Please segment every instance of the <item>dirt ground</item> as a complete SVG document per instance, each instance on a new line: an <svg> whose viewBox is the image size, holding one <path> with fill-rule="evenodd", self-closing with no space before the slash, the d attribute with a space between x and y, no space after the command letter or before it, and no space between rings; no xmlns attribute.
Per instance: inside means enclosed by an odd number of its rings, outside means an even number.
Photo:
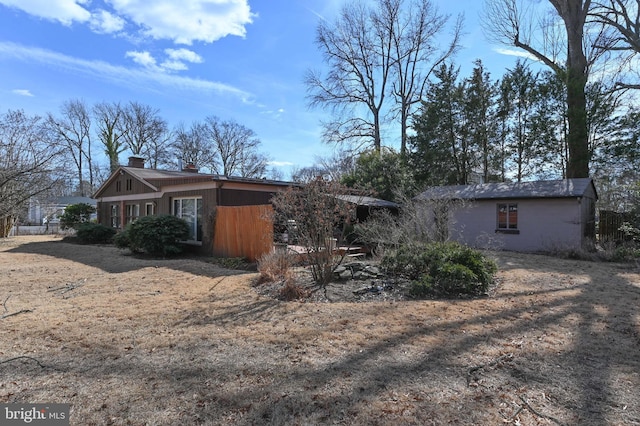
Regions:
<svg viewBox="0 0 640 426"><path fill-rule="evenodd" d="M225 270L206 259L154 260L126 256L111 246L80 246L47 236L0 240L0 403L70 403L72 425L254 425L258 424L295 425L428 425L432 424L517 425L640 425L640 272L635 266L567 260L537 255L494 253L499 265L498 284L490 296L476 300L382 301L327 303L282 302L260 294L252 286L257 274Z"/></svg>

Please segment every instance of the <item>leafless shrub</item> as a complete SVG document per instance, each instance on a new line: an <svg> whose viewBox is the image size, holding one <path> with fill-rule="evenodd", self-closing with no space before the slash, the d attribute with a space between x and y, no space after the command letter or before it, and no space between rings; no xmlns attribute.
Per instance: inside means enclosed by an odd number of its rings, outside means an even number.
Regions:
<svg viewBox="0 0 640 426"><path fill-rule="evenodd" d="M355 205L342 200L339 196L348 194L348 189L336 182L328 181L320 178L307 183L301 187L278 193L272 200L275 207L277 222L284 223L295 221L297 242L305 248L301 255L306 264L310 267L314 282L323 288L332 280L334 271L344 258L344 255L337 255L334 251L336 244L340 244L345 240L346 224L351 223L355 216Z"/></svg>
<svg viewBox="0 0 640 426"><path fill-rule="evenodd" d="M289 282L293 276L292 268L294 265L293 257L285 251L281 250L275 250L261 256L258 262L258 271L260 274L259 283L267 283L281 281Z"/></svg>
<svg viewBox="0 0 640 426"><path fill-rule="evenodd" d="M400 214L396 216L387 211L376 212L364 223L356 225L356 231L359 237L363 241L378 255L382 255L385 250L397 248L402 245L417 242L426 243L435 241L444 242L449 239L449 230L453 222L453 213L455 209L463 207L460 200L440 200L424 201L404 200Z"/></svg>
<svg viewBox="0 0 640 426"><path fill-rule="evenodd" d="M284 285L279 291L279 297L284 300L289 301L303 299L309 297L309 290L305 289L300 285L289 279L290 280L286 280Z"/></svg>

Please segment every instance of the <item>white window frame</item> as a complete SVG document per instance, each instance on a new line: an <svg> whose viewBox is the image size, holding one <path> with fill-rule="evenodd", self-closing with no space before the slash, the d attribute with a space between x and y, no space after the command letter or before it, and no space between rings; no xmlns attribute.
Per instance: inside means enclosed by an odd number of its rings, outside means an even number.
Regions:
<svg viewBox="0 0 640 426"><path fill-rule="evenodd" d="M140 205L138 204L125 204L125 214L124 223L125 225L130 223L136 220L140 215Z"/></svg>
<svg viewBox="0 0 640 426"><path fill-rule="evenodd" d="M110 209L110 217L111 227L118 229L120 228L121 219L120 216L120 205L118 204L111 204Z"/></svg>
<svg viewBox="0 0 640 426"><path fill-rule="evenodd" d="M176 197L172 199L171 207L172 205L172 215L185 219L190 226L190 238L184 242L195 244L202 244L202 197ZM185 215L184 201L193 199L195 211L193 211L191 215ZM198 214L198 203L200 208L200 214ZM197 232L200 228L200 233ZM192 217L195 220L191 220Z"/></svg>
<svg viewBox="0 0 640 426"><path fill-rule="evenodd" d="M506 203L498 203L496 211L496 232L505 233L519 233L518 203L508 202ZM504 226L500 226L503 224L500 221L500 211L503 206L505 210ZM512 211L515 212L515 224L511 220L511 215Z"/></svg>

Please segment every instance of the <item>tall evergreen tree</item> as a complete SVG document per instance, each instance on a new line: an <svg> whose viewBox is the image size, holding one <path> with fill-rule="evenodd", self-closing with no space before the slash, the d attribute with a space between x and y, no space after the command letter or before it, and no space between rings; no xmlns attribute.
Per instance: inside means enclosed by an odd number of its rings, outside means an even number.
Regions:
<svg viewBox="0 0 640 426"><path fill-rule="evenodd" d="M416 175L416 180L419 185L462 184L467 183L468 175L470 168L467 145L467 141L464 134L464 106L463 97L464 89L462 84L458 82L459 69L451 65L444 64L434 72L435 81L429 85L426 98L423 102L420 111L414 118L413 127L416 133L410 140L411 152L410 160Z"/></svg>
<svg viewBox="0 0 640 426"><path fill-rule="evenodd" d="M466 81L466 89L464 94L465 102L465 113L467 118L470 142L477 154L476 162L479 166L479 172L484 183L494 180L498 167L496 148L497 130L497 83L491 81L490 76L480 60L476 60L472 75Z"/></svg>
<svg viewBox="0 0 640 426"><path fill-rule="evenodd" d="M523 62L518 61L513 69L509 70L503 78L503 84L504 94L510 101L509 109L506 114L510 122L510 131L507 135L507 147L514 181L520 182L533 174L534 162L538 155L538 140L533 119L536 106L537 84L537 76Z"/></svg>

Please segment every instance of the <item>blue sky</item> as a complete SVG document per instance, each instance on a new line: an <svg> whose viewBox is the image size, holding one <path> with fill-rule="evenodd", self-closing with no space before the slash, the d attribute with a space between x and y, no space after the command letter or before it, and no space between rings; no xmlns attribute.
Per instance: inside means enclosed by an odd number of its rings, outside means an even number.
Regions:
<svg viewBox="0 0 640 426"><path fill-rule="evenodd" d="M304 74L307 69L322 69L322 58L313 42L318 19L334 19L343 1L332 0L0 0L0 111L22 109L31 114L57 113L63 101L81 98L91 105L103 101L136 101L156 107L172 127L180 122L187 124L211 115L234 120L254 130L263 144L262 148L287 177L291 168L311 165L315 156L327 156L333 149L320 141L322 111L307 109L305 97ZM458 13L465 12L465 35L456 61L462 68L462 76L468 75L474 59L481 58L495 79L516 62L514 56L499 52L485 41L478 23L482 0L433 0L442 13L452 14L452 21ZM385 143L393 145L393 137Z"/></svg>

